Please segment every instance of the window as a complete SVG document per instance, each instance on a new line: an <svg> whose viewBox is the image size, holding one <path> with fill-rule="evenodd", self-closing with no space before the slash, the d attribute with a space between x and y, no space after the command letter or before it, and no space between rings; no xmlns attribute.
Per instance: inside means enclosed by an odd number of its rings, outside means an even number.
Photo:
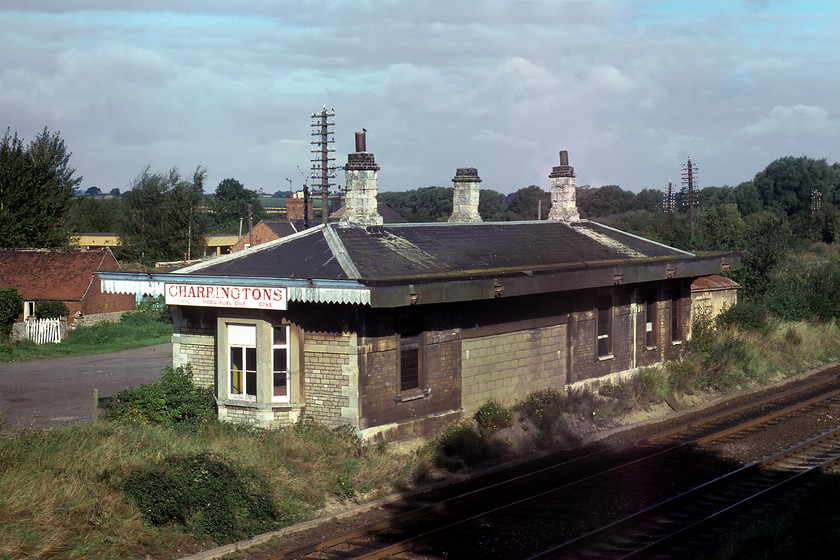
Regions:
<svg viewBox="0 0 840 560"><path fill-rule="evenodd" d="M682 293L681 286L677 285L673 285L671 288L671 340L673 344L681 343L683 338L682 330L682 320L681 305Z"/></svg>
<svg viewBox="0 0 840 560"><path fill-rule="evenodd" d="M229 392L231 397L256 400L257 377L256 325L228 324L229 366Z"/></svg>
<svg viewBox="0 0 840 560"><path fill-rule="evenodd" d="M289 327L285 325L273 325L272 330L272 368L273 386L272 399L275 401L289 401L289 394L288 385L290 365L289 344Z"/></svg>
<svg viewBox="0 0 840 560"><path fill-rule="evenodd" d="M421 383L422 364L421 351L423 325L418 321L402 322L399 328L399 393L420 389Z"/></svg>
<svg viewBox="0 0 840 560"><path fill-rule="evenodd" d="M597 323L596 336L596 350L598 358L605 358L612 357L612 314L613 298L611 293L603 292L596 295L596 319Z"/></svg>
<svg viewBox="0 0 840 560"><path fill-rule="evenodd" d="M656 348L657 344L658 318L656 312L656 288L648 288L646 292L645 307L645 344L648 349Z"/></svg>

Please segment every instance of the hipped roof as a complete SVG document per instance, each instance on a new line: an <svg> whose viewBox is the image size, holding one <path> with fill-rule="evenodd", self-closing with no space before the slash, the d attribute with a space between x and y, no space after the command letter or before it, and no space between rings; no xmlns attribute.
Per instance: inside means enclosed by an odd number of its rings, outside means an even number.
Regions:
<svg viewBox="0 0 840 560"><path fill-rule="evenodd" d="M670 247L590 221L572 223L549 221L468 223L392 224L374 226L328 223L243 251L205 261L169 274L142 275L131 279L122 274L101 275L111 290L128 290L131 281L161 293L163 283L270 285L290 287L289 301L361 303L384 308L415 303L437 303L544 293L679 278L695 278L739 267L738 253L716 253L696 254Z"/></svg>

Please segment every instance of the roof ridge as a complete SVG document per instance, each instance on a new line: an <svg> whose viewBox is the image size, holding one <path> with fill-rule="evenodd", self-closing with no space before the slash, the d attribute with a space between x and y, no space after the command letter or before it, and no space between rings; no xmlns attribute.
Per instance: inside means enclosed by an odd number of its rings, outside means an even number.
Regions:
<svg viewBox="0 0 840 560"><path fill-rule="evenodd" d="M337 261L348 278L355 280L361 279L361 274L353 262L348 253L345 246L333 228L331 224L327 224L324 228L324 237L330 250Z"/></svg>

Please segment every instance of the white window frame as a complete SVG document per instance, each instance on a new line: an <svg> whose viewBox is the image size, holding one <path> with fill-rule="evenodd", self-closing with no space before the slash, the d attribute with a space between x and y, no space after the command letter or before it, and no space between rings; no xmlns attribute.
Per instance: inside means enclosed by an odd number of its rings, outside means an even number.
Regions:
<svg viewBox="0 0 840 560"><path fill-rule="evenodd" d="M289 402L291 389L291 355L290 340L291 334L289 325L281 324L274 324L272 327L272 344L271 349L272 371L272 402ZM285 395L276 395L275 376L281 372L285 375ZM284 350L285 358L285 362L282 369L278 369L277 358L277 350ZM275 328L284 330L283 343L279 345L274 339Z"/></svg>
<svg viewBox="0 0 840 560"><path fill-rule="evenodd" d="M258 388L258 365L257 326L253 324L227 323L228 332L227 351L227 364L226 373L228 381L228 397L232 399L250 401L256 401ZM234 351L239 351L241 355L243 368L241 372L234 371L232 358ZM234 373L240 374L241 392L234 392ZM249 354L248 350L252 350L253 364L249 363ZM253 387L250 387L249 374L253 379ZM252 390L254 394L248 394Z"/></svg>

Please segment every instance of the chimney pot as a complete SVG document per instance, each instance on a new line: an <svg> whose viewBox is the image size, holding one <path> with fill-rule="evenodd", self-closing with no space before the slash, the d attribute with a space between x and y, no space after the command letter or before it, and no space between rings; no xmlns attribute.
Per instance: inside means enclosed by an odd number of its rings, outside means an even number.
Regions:
<svg viewBox="0 0 840 560"><path fill-rule="evenodd" d="M363 132L355 132L355 152L366 152L366 134L363 130Z"/></svg>
<svg viewBox="0 0 840 560"><path fill-rule="evenodd" d="M569 165L568 154L567 150L562 150L559 152L560 160L560 165L563 166L567 166Z"/></svg>

